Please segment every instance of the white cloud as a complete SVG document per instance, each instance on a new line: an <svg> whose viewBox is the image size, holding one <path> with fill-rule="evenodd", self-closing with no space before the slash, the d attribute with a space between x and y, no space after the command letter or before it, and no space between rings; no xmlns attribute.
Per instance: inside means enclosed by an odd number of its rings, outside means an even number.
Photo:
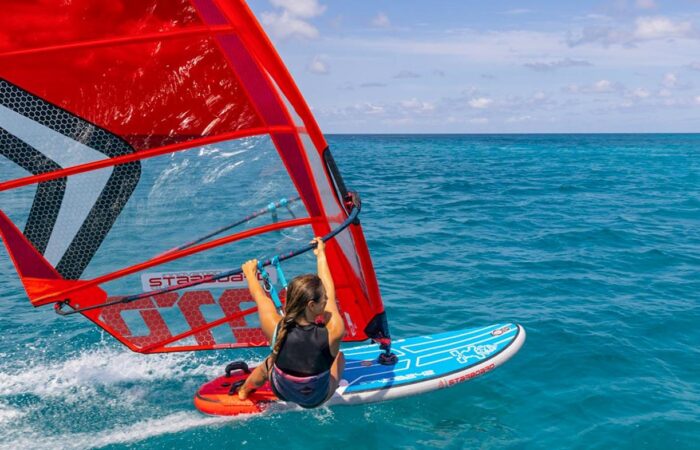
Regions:
<svg viewBox="0 0 700 450"><path fill-rule="evenodd" d="M476 124L487 124L489 123L489 119L487 118L483 118L479 117L481 118L472 118L468 120L469 123Z"/></svg>
<svg viewBox="0 0 700 450"><path fill-rule="evenodd" d="M479 98L475 98L468 101L469 106L476 109L484 109L486 108L493 103L493 100L489 98L483 97L477 97Z"/></svg>
<svg viewBox="0 0 700 450"><path fill-rule="evenodd" d="M565 59L546 62L533 62L524 64L524 66L533 70L541 72L546 72L564 68L592 66L590 62L583 60L576 60L569 58L565 58Z"/></svg>
<svg viewBox="0 0 700 450"><path fill-rule="evenodd" d="M609 46L615 44L624 44L630 42L629 33L619 29L616 29L610 26L589 26L575 32L569 32L567 38L568 45L572 47L590 43L598 43L604 46Z"/></svg>
<svg viewBox="0 0 700 450"><path fill-rule="evenodd" d="M606 47L614 45L633 46L641 42L673 38L686 38L690 39L698 37L690 21L675 21L665 16L645 16L636 18L633 27L622 24L611 24L599 26L588 26L576 31L568 32L567 42L570 47L593 43L599 43Z"/></svg>
<svg viewBox="0 0 700 450"><path fill-rule="evenodd" d="M435 105L430 102L419 101L416 97L411 99L400 102L400 105L404 110L408 110L416 112L431 112L435 110Z"/></svg>
<svg viewBox="0 0 700 450"><path fill-rule="evenodd" d="M595 13L589 13L584 16L585 19L600 22L610 22L614 19L608 15Z"/></svg>
<svg viewBox="0 0 700 450"><path fill-rule="evenodd" d="M700 71L700 61L694 61L687 65L687 68L690 68L688 69Z"/></svg>
<svg viewBox="0 0 700 450"><path fill-rule="evenodd" d="M371 22L373 26L383 28L387 28L391 26L391 23L388 17L385 13L381 12L379 12L372 20L372 22Z"/></svg>
<svg viewBox="0 0 700 450"><path fill-rule="evenodd" d="M602 79L589 85L569 84L563 91L573 94L604 94L623 91L624 87L620 84L606 79Z"/></svg>
<svg viewBox="0 0 700 450"><path fill-rule="evenodd" d="M280 14L268 12L262 13L262 21L266 28L270 30L272 34L281 38L285 38L294 36L312 39L319 36L319 32L314 26L303 20L295 17L286 12Z"/></svg>
<svg viewBox="0 0 700 450"><path fill-rule="evenodd" d="M685 81L680 78L675 73L669 72L664 74L663 78L661 82L661 86L669 90L683 90L692 88L693 84L688 81Z"/></svg>
<svg viewBox="0 0 700 450"><path fill-rule="evenodd" d="M510 15L518 15L527 14L533 11L523 8L517 8L515 9L511 9L504 12L503 14Z"/></svg>
<svg viewBox="0 0 700 450"><path fill-rule="evenodd" d="M671 40L653 40L641 41L636 45L611 45L621 41L611 41L609 45L602 45L601 40L591 45L580 45L572 49L562 32L457 30L438 35L414 35L401 38L396 36L366 37L360 36L329 38L325 41L344 51L353 54L390 56L398 61L417 61L422 58L452 57L454 62L469 60L470 67L478 69L477 74L497 74L499 80L504 80L503 68L526 63L544 57L538 55L561 55L562 60L567 57L574 60L591 62L597 68L629 71L634 69L645 70L651 67L660 67L666 72L672 67L686 66L700 56L700 39L680 42ZM437 67L442 61L434 61L432 67ZM543 61L556 61L560 58L554 57ZM405 66L418 69L418 65ZM630 24L629 37L633 24ZM493 78L487 75L483 78Z"/></svg>
<svg viewBox="0 0 700 450"><path fill-rule="evenodd" d="M308 67L308 70L312 73L323 75L328 74L329 70L328 65L323 56L318 55L313 58Z"/></svg>
<svg viewBox="0 0 700 450"><path fill-rule="evenodd" d="M527 122L533 120L533 117L529 115L523 115L519 116L513 116L506 118L505 122L508 123L518 123Z"/></svg>
<svg viewBox="0 0 700 450"><path fill-rule="evenodd" d="M286 11L295 16L301 18L312 18L320 15L325 12L326 6L319 4L317 0L270 0L271 4Z"/></svg>
<svg viewBox="0 0 700 450"><path fill-rule="evenodd" d="M697 105L700 105L700 95L699 95L695 97L694 100Z"/></svg>
<svg viewBox="0 0 700 450"><path fill-rule="evenodd" d="M660 16L654 17L641 17L635 20L635 24L634 37L641 39L660 39L676 37L690 37L693 30L691 22L687 21L681 22L675 22L666 17Z"/></svg>
<svg viewBox="0 0 700 450"><path fill-rule="evenodd" d="M377 88L386 87L387 85L386 83L378 82L364 82L359 85L359 87L366 88Z"/></svg>
<svg viewBox="0 0 700 450"><path fill-rule="evenodd" d="M356 105L356 109L363 113L371 115L377 115L385 113L385 109L383 106L370 103L365 103L360 105Z"/></svg>
<svg viewBox="0 0 700 450"><path fill-rule="evenodd" d="M638 88L633 90L630 94L632 96L636 98L643 99L650 97L651 93L646 89L642 88Z"/></svg>
<svg viewBox="0 0 700 450"><path fill-rule="evenodd" d="M608 92L612 92L614 89L613 83L612 83L608 80L603 79L598 81L593 84L593 91L596 92L603 93Z"/></svg>
<svg viewBox="0 0 700 450"><path fill-rule="evenodd" d="M319 30L307 21L307 20L320 15L324 12L326 7L319 4L317 0L270 0L273 5L279 9L274 12L262 12L262 22L271 33L280 38L297 37L312 39L319 37Z"/></svg>
<svg viewBox="0 0 700 450"><path fill-rule="evenodd" d="M420 75L414 72L407 70L402 70L394 76L394 78L399 79L411 79L420 78Z"/></svg>
<svg viewBox="0 0 700 450"><path fill-rule="evenodd" d="M673 73L666 73L663 78L662 85L667 88L673 88L677 86L678 85L678 81L677 76Z"/></svg>
<svg viewBox="0 0 700 450"><path fill-rule="evenodd" d="M667 106L671 107L676 106L683 105L684 102L679 102L678 100L670 98L671 99L666 99L661 103L665 106Z"/></svg>

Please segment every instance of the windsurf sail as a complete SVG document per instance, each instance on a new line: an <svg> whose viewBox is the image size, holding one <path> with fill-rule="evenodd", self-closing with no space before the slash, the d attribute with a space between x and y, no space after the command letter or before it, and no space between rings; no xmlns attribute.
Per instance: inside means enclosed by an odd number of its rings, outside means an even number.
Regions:
<svg viewBox="0 0 700 450"><path fill-rule="evenodd" d="M323 235L349 342L371 338L384 343L390 336L378 285L359 218L360 198L346 188L326 141L294 81L249 8L240 0L159 0L112 3L9 0L0 21L0 235L33 306L53 304L61 314L80 313L135 351L146 353L261 346L267 344L257 321L256 310L238 267L253 256L292 275L315 270L307 242L314 236Z"/></svg>

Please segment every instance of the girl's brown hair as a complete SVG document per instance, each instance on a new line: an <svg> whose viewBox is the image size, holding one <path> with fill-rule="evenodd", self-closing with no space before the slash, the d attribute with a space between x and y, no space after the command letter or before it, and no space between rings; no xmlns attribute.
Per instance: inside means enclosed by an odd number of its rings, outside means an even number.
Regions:
<svg viewBox="0 0 700 450"><path fill-rule="evenodd" d="M298 276L291 280L287 287L284 317L280 321L277 326L276 340L271 355L271 363L275 362L287 334L295 324L296 320L304 315L305 309L309 301L317 302L322 300L325 295L325 289L320 278L314 274L307 274Z"/></svg>

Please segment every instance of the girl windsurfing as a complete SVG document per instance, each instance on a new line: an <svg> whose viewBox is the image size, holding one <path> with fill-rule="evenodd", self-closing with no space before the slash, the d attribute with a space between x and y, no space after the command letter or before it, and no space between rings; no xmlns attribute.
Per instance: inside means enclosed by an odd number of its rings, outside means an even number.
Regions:
<svg viewBox="0 0 700 450"><path fill-rule="evenodd" d="M325 244L319 236L311 242L317 244L314 253L317 258L317 275L309 274L296 277L288 284L284 316L279 314L271 298L267 296L261 285L256 281L258 264L257 260L248 260L242 267L251 294L257 306L261 328L271 344L271 355L251 373L238 392L239 398L244 401L251 392L261 387L269 379L273 391L281 400L293 402L305 408L317 407L329 399L337 388L342 375L345 363L343 353L339 351L340 343L345 334L345 326L336 304L335 289L325 253Z"/></svg>

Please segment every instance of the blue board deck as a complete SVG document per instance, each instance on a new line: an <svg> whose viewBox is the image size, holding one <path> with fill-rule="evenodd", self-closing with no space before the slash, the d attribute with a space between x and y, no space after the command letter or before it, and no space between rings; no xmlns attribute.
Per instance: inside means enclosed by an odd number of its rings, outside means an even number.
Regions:
<svg viewBox="0 0 700 450"><path fill-rule="evenodd" d="M383 365L377 360L382 352L376 344L342 348L347 363L339 387L328 401L327 405L368 403L387 400L449 387L491 371L512 357L521 347L525 339L525 331L521 326L510 323L502 323L481 327L471 328L392 341L392 351L398 358L394 365ZM279 401L271 391L268 384L251 395L250 400L240 401L236 395L229 395L229 387L237 381L245 379L246 375L242 372L226 377L221 377L202 386L195 397L195 404L199 410L208 414L232 415L262 412L271 408L278 411L292 408L296 405Z"/></svg>
<svg viewBox="0 0 700 450"><path fill-rule="evenodd" d="M392 350L398 357L397 363L392 366L382 365L376 360L381 352L376 345L365 345L343 350L346 358L346 365L341 384L330 403L362 403L415 394L453 385L468 380L491 370L504 362L518 351L525 339L524 329L518 325L505 323L482 327L465 329L430 335L397 340L392 343Z"/></svg>

